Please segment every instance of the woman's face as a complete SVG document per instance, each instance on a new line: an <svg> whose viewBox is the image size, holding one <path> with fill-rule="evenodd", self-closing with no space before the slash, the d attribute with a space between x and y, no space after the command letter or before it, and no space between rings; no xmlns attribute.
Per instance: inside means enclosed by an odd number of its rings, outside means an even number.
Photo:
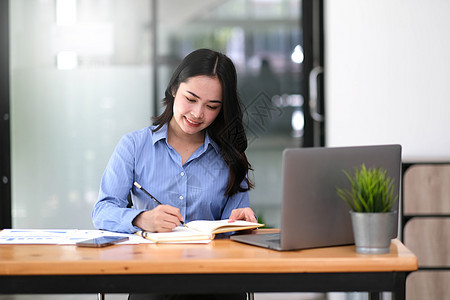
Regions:
<svg viewBox="0 0 450 300"><path fill-rule="evenodd" d="M222 87L218 77L199 76L188 78L189 80L180 84L175 96L173 107L173 116L169 124L176 130L180 128L183 133L192 135L199 134L210 125L211 125L218 115L222 107Z"/></svg>

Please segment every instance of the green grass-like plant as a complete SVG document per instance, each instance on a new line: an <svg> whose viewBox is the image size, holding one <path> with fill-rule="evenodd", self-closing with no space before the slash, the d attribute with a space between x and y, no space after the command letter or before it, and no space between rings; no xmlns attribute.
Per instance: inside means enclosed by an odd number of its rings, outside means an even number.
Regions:
<svg viewBox="0 0 450 300"><path fill-rule="evenodd" d="M386 170L379 168L371 168L367 169L363 163L360 167L355 169L354 177L344 170L343 172L351 183L351 189L345 189L337 188L337 195L346 202L354 212L373 213L390 212L399 195L394 195L394 181L388 176Z"/></svg>

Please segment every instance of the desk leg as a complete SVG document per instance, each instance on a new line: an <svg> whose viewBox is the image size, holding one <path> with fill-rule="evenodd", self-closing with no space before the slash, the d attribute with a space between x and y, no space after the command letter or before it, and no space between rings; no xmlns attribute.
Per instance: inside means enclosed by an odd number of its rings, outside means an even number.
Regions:
<svg viewBox="0 0 450 300"><path fill-rule="evenodd" d="M382 293L380 292L369 292L368 296L369 300L380 300L381 298L380 294Z"/></svg>
<svg viewBox="0 0 450 300"><path fill-rule="evenodd" d="M96 299L101 300L105 300L105 294L103 293L98 293L98 298Z"/></svg>
<svg viewBox="0 0 450 300"><path fill-rule="evenodd" d="M404 273L400 272L401 273L397 273L394 292L393 299L398 300L405 300L406 298L406 278L408 274L403 272Z"/></svg>
<svg viewBox="0 0 450 300"><path fill-rule="evenodd" d="M406 299L405 290L403 289L396 291L394 296L393 299L396 300L402 300Z"/></svg>

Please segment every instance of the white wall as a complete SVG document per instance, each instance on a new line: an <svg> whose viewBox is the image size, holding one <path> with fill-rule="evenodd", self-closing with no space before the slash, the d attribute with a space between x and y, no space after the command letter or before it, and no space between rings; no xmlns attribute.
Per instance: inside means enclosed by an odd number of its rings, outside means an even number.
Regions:
<svg viewBox="0 0 450 300"><path fill-rule="evenodd" d="M403 144L403 161L450 161L450 0L325 0L325 45L327 137L327 146L397 143Z"/></svg>

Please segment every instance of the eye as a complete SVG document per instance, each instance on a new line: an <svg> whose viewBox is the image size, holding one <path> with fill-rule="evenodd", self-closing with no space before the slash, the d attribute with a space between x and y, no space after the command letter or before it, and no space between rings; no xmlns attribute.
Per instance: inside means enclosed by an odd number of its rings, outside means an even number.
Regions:
<svg viewBox="0 0 450 300"><path fill-rule="evenodd" d="M216 110L221 106L212 106L208 105L207 107L212 110Z"/></svg>
<svg viewBox="0 0 450 300"><path fill-rule="evenodd" d="M187 101L192 103L196 101L195 100L188 97L185 97Z"/></svg>

